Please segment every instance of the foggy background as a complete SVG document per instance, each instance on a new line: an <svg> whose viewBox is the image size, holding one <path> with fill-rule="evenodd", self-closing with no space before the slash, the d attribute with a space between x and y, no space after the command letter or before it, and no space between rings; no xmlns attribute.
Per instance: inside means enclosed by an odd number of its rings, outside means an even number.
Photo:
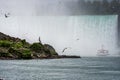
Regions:
<svg viewBox="0 0 120 80"><path fill-rule="evenodd" d="M90 9L87 8L90 8L89 5L90 4L91 4L90 2L96 1L98 2L93 2L96 4L100 7L99 4L102 4L99 2L98 1L102 1L100 2L105 1L103 2L108 1L108 2L113 1L111 0L63 0L65 1L61 0L0 0L0 9L1 15L5 13L10 13L12 17L13 16L44 16L42 15L47 16L51 16L51 15L55 16L58 15L56 16L65 15L79 15L84 12L84 10L83 12L85 6L87 5L83 4L86 2L88 7L87 7L86 11ZM112 0L114 1L118 1L120 0ZM96 7L91 7L93 8L97 7L95 6ZM103 10L105 9L103 8L102 8ZM89 10L93 11L91 9ZM89 14L88 12L87 14Z"/></svg>
<svg viewBox="0 0 120 80"><path fill-rule="evenodd" d="M6 34L24 39L25 38L28 42L32 43L34 42L38 42L38 38L40 37L43 44L47 43L53 46L59 54L77 55L86 56L96 56L97 52L97 50L101 49L101 45L105 45L105 49L109 50L110 54L113 55L118 55L116 54L117 42L117 22L118 16L113 15L99 16L90 16L85 15L83 16L35 16L37 17L29 16L25 16L17 17L19 16L6 18L2 17L0 18L1 22L0 21L1 32L3 32ZM63 53L62 54L62 50L67 47L68 49Z"/></svg>
<svg viewBox="0 0 120 80"><path fill-rule="evenodd" d="M117 55L116 51L117 39L117 22L118 16L113 15L111 16L103 16L99 15L95 17L93 16L81 17L85 12L82 10L82 6L81 2L82 0L33 0L0 0L0 31L4 33L8 34L12 36L19 37L23 39L27 39L27 41L31 43L37 41L38 41L38 37L40 36L43 43L47 43L52 45L56 49L59 54L63 54L61 52L65 47L70 47L64 54L69 54L85 56L94 56L96 55L96 51L100 48L102 44L105 45L105 48L111 51L110 55ZM6 19L5 16L6 12L7 13L11 14ZM84 0L87 1L96 1L94 0ZM102 25L96 25L100 23L101 21ZM98 1L103 1L101 0L95 0ZM96 24L94 26L94 23L98 23ZM96 34L99 33L99 36ZM112 0L108 0L109 2ZM99 32L103 31L102 32L102 33Z"/></svg>

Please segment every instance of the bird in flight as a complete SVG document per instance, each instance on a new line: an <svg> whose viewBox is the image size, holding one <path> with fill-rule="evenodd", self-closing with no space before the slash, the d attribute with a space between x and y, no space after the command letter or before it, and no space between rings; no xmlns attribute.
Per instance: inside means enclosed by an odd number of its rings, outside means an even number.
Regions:
<svg viewBox="0 0 120 80"><path fill-rule="evenodd" d="M7 15L5 12L5 18L8 18L10 14L11 13L7 13Z"/></svg>
<svg viewBox="0 0 120 80"><path fill-rule="evenodd" d="M65 51L66 50L71 47L67 47L63 49L62 52L63 54Z"/></svg>

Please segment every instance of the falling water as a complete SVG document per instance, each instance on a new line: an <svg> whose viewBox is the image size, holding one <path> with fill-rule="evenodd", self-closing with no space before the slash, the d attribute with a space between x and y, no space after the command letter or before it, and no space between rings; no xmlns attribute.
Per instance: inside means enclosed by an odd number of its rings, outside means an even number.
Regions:
<svg viewBox="0 0 120 80"><path fill-rule="evenodd" d="M74 34L73 38L76 39L80 39L76 42L74 42L74 45L81 45L80 47L76 48L76 52L78 50L80 50L80 52L84 53L88 52L86 53L91 53L91 55L95 53L95 49L96 51L101 48L100 47L101 45L105 45L103 46L110 51L110 54L115 53L116 53L117 49L116 50L117 46L117 16L82 16L84 17L75 18L74 21ZM83 50L78 49L80 48Z"/></svg>
<svg viewBox="0 0 120 80"><path fill-rule="evenodd" d="M27 39L27 41L32 42L38 41L39 36L41 37L41 41L44 43L48 43L54 46L56 50L59 54L62 54L62 50L66 47L70 47L69 49L64 52L64 54L72 54L86 56L95 56L98 49L100 49L101 45L105 45L105 49L109 50L109 51L111 55L116 54L117 40L117 20L118 16L114 15L107 15L105 16L32 16L34 17L25 16L27 17L23 16L10 17L6 19L5 20L2 16L1 18L0 27L0 31L10 35L14 35L14 36Z"/></svg>

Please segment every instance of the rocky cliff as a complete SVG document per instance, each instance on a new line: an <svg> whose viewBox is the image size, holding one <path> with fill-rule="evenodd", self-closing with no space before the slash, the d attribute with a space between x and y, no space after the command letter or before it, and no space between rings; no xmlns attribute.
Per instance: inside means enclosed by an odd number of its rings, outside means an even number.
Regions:
<svg viewBox="0 0 120 80"><path fill-rule="evenodd" d="M0 59L43 59L58 58L81 58L78 56L74 56L58 55L58 54L52 46L48 44L43 44L40 42L36 42L32 44L31 44L25 41L27 40L23 39L25 40L22 40L19 38L12 37L3 33L0 32Z"/></svg>

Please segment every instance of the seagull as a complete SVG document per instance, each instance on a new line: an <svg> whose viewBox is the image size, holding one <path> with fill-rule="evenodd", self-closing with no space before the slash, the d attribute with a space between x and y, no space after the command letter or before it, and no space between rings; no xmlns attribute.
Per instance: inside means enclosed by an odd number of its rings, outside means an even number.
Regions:
<svg viewBox="0 0 120 80"><path fill-rule="evenodd" d="M62 53L66 52L64 51L70 47L67 47L63 49L62 52Z"/></svg>
<svg viewBox="0 0 120 80"><path fill-rule="evenodd" d="M6 19L8 17L6 13L5 16Z"/></svg>
<svg viewBox="0 0 120 80"><path fill-rule="evenodd" d="M67 48L64 48L62 52L63 54L64 52Z"/></svg>
<svg viewBox="0 0 120 80"><path fill-rule="evenodd" d="M10 14L11 13L7 13L6 15L5 13L5 18L8 18Z"/></svg>

